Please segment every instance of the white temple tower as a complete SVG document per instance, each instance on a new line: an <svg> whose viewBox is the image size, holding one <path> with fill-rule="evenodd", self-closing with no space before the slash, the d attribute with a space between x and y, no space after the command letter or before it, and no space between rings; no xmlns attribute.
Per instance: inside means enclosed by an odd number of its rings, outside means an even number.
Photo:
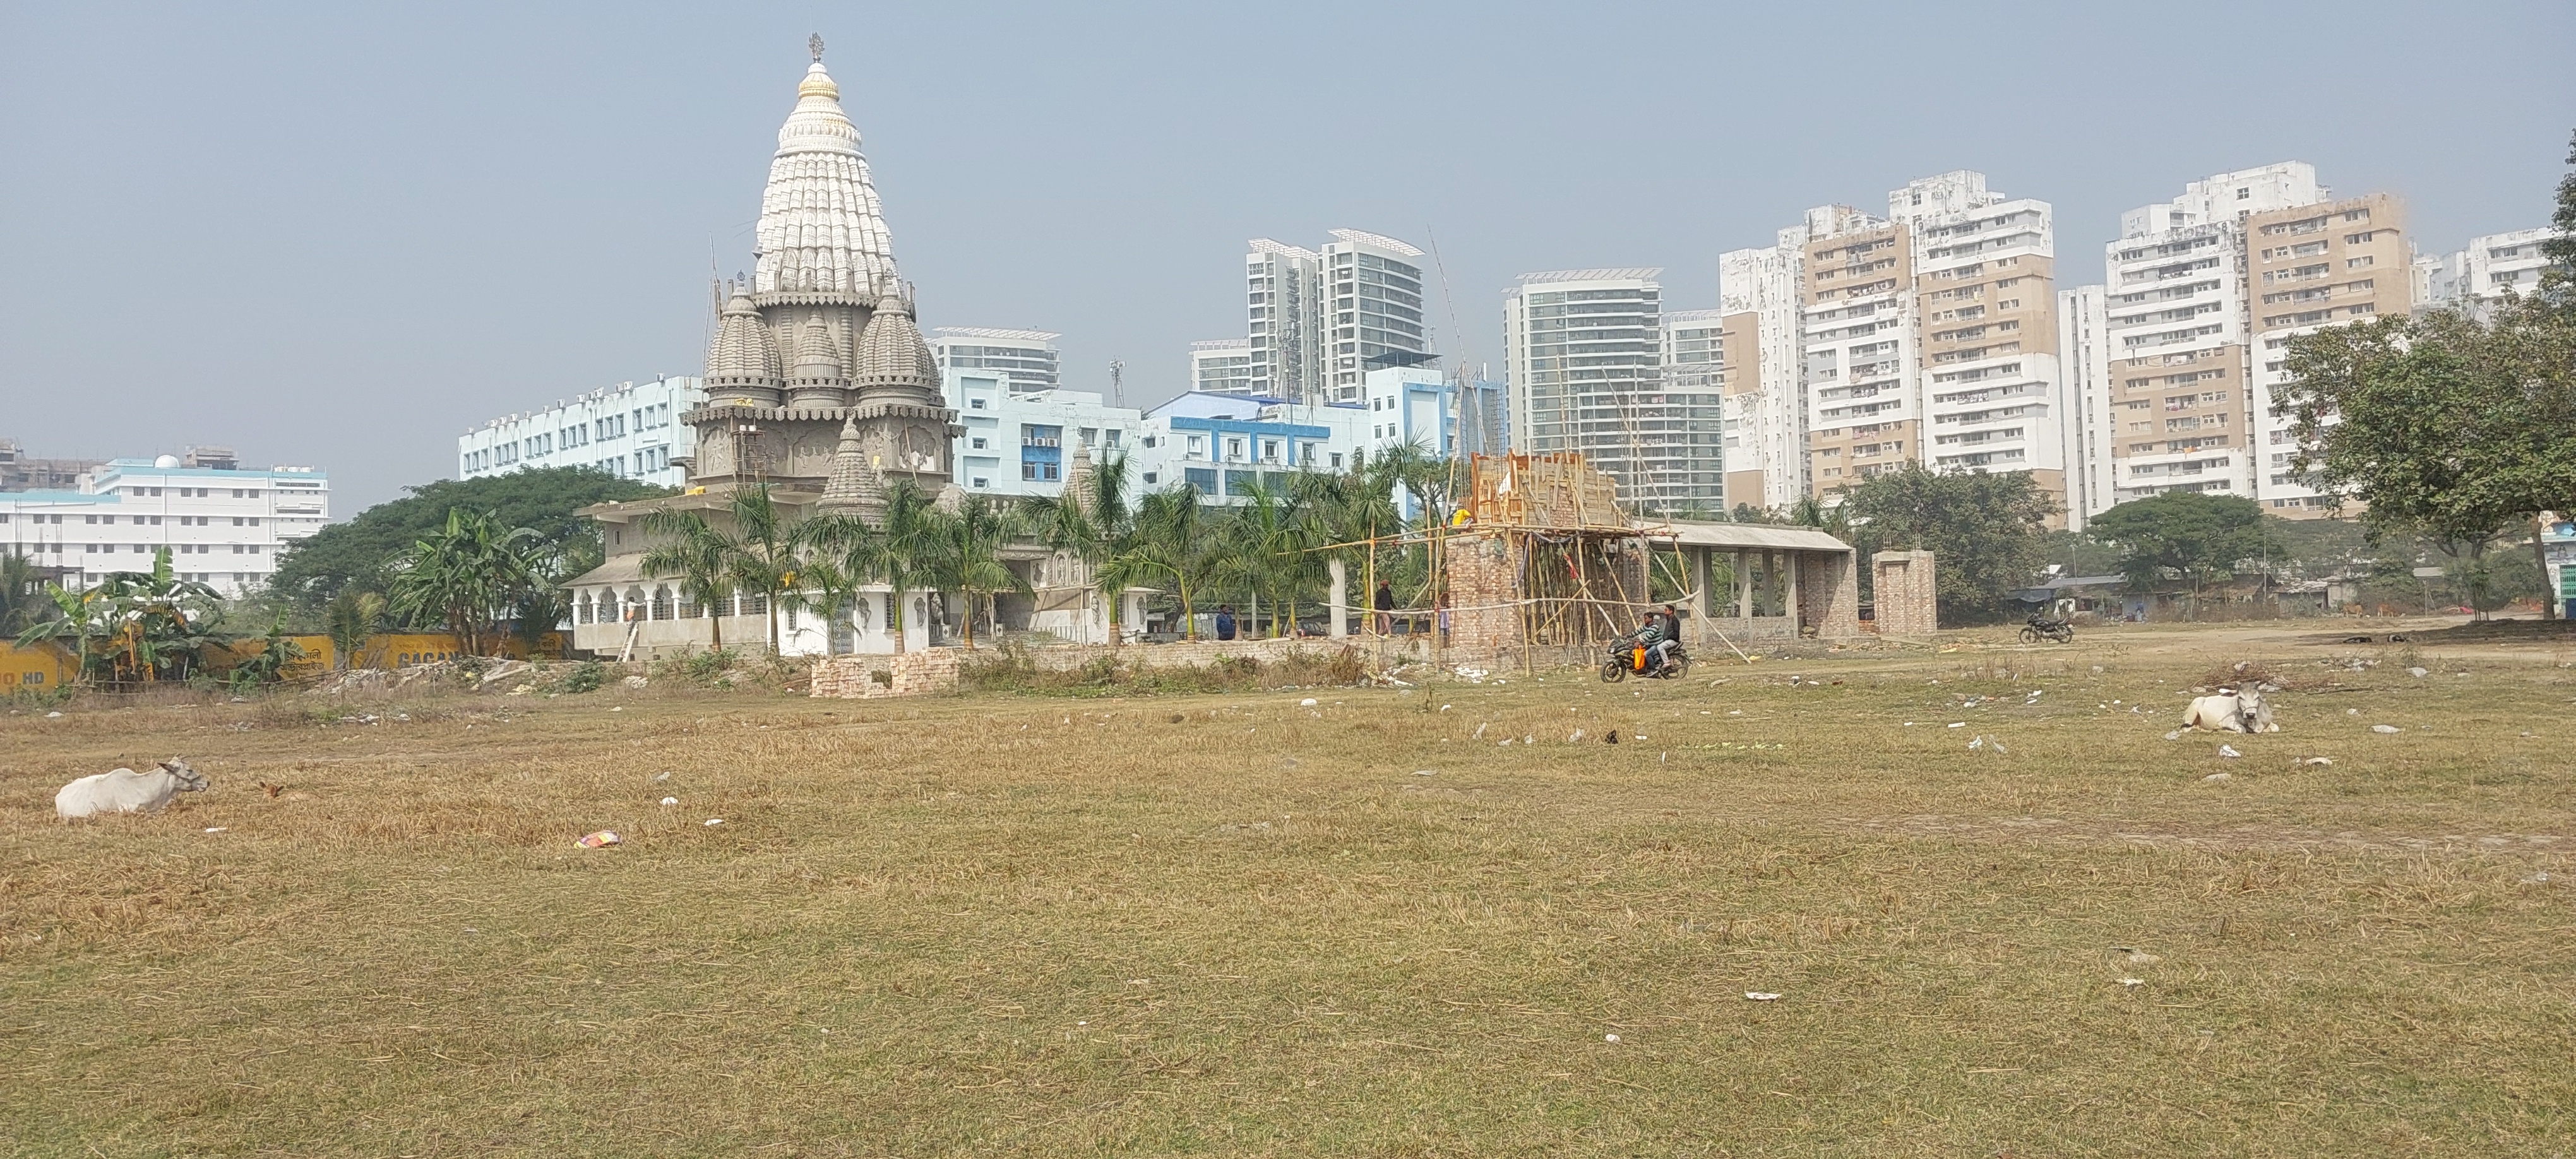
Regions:
<svg viewBox="0 0 2576 1159"><path fill-rule="evenodd" d="M699 454L691 467L692 484L717 489L766 483L786 493L815 492L828 505L866 508L888 480L907 476L934 492L949 484L956 414L945 406L936 362L916 323L856 129L839 103L839 90L823 64L819 37L812 42L813 62L798 88L797 104L781 128L756 230L755 263L749 280L727 282L705 368L708 404L682 418L698 429Z"/></svg>

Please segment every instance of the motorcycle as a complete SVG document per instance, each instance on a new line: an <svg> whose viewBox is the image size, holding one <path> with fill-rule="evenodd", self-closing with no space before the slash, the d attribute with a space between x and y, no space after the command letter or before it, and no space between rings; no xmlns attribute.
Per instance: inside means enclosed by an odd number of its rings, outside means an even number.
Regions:
<svg viewBox="0 0 2576 1159"><path fill-rule="evenodd" d="M1685 675L1690 662L1684 647L1677 643L1667 654L1662 663L1650 670L1652 646L1640 642L1632 635L1612 642L1600 671L1601 679L1606 683L1617 683L1634 674L1641 678L1676 679Z"/></svg>
<svg viewBox="0 0 2576 1159"><path fill-rule="evenodd" d="M2052 619L2042 616L2031 616L2019 633L2021 641L2026 644L2035 644L2045 641L2064 644L2073 642L2074 634L2071 622Z"/></svg>

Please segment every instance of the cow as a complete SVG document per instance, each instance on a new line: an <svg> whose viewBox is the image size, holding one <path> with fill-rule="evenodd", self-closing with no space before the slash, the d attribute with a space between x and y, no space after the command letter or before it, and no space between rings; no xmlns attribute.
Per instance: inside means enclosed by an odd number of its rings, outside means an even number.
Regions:
<svg viewBox="0 0 2576 1159"><path fill-rule="evenodd" d="M158 763L154 770L139 774L128 768L79 778L61 788L56 797L57 814L65 821L106 813L159 812L179 793L205 791L210 782L179 758Z"/></svg>
<svg viewBox="0 0 2576 1159"><path fill-rule="evenodd" d="M2183 727L2245 733L2278 732L2279 728L2268 704L2263 698L2259 687L2239 689L2221 687L2215 694L2194 698L2183 713Z"/></svg>

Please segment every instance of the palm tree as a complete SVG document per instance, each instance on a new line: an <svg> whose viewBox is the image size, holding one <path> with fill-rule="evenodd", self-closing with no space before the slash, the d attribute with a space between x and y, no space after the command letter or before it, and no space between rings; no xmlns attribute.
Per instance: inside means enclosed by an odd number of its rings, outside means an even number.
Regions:
<svg viewBox="0 0 2576 1159"><path fill-rule="evenodd" d="M1022 510L1035 538L1051 548L1070 552L1090 567L1095 588L1107 605L1113 642L1123 642L1124 591L1136 577L1129 568L1112 577L1104 570L1119 556L1134 546L1135 514L1130 499L1132 473L1128 456L1120 454L1105 458L1085 475L1079 490L1061 497L1041 496L1029 500Z"/></svg>
<svg viewBox="0 0 2576 1159"><path fill-rule="evenodd" d="M13 552L0 553L0 635L14 635L34 625L40 617L54 609L45 592L45 586L39 580L36 565L27 556Z"/></svg>
<svg viewBox="0 0 2576 1159"><path fill-rule="evenodd" d="M825 656L838 654L834 633L850 611L858 591L867 581L849 571L829 555L813 555L804 559L795 574L793 589L781 596L781 606L818 612L824 622ZM817 526L825 516L800 525L800 531Z"/></svg>
<svg viewBox="0 0 2576 1159"><path fill-rule="evenodd" d="M725 513L731 529L718 529L702 512L665 510L647 513L640 522L646 532L670 537L670 541L645 552L639 566L649 578L678 577L685 592L711 611L714 648L722 649L719 604L735 592L757 593L769 610L767 640L773 655L778 649L778 597L792 587L803 539L788 523L785 511L774 504L768 486L760 485L737 490Z"/></svg>
<svg viewBox="0 0 2576 1159"><path fill-rule="evenodd" d="M1251 594L1252 623L1257 627L1262 596L1268 592L1273 606L1273 635L1281 634L1282 618L1294 619L1296 582L1312 571L1312 560L1304 553L1308 544L1299 492L1293 486L1273 488L1256 484L1248 490L1247 502L1232 508L1218 535L1225 549L1216 556L1214 571L1217 578L1244 586Z"/></svg>
<svg viewBox="0 0 2576 1159"><path fill-rule="evenodd" d="M355 666L356 654L381 623L388 602L382 595L349 587L333 597L324 610L325 631L333 646L336 668L344 670Z"/></svg>
<svg viewBox="0 0 2576 1159"><path fill-rule="evenodd" d="M799 542L833 562L840 572L855 583L886 583L889 589L885 630L892 636L895 653L907 651L904 611L908 594L923 584L928 561L935 552L932 498L910 478L899 478L887 485L884 518L875 527L852 515L825 513L798 527Z"/></svg>
<svg viewBox="0 0 2576 1159"><path fill-rule="evenodd" d="M1021 536L1025 526L1019 511L982 494L966 498L954 513L934 513L930 525L935 546L928 568L935 587L959 593L965 600L964 645L972 649L978 596L999 631L994 599L999 591L1031 592L1029 581L1006 566L999 555L1004 545Z"/></svg>
<svg viewBox="0 0 2576 1159"><path fill-rule="evenodd" d="M1210 568L1214 551L1204 526L1203 509L1196 488L1184 483L1145 495L1137 507L1133 534L1103 569L1102 589L1117 590L1110 587L1113 577L1122 588L1135 581L1158 579L1169 582L1181 604L1185 639L1195 639L1194 599Z"/></svg>

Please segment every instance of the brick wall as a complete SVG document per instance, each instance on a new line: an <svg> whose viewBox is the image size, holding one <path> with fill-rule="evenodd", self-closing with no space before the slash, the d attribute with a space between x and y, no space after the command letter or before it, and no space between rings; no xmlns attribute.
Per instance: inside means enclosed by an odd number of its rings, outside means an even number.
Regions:
<svg viewBox="0 0 2576 1159"><path fill-rule="evenodd" d="M1875 625L1882 636L1928 636L1938 630L1934 555L1927 551L1882 551L1873 556Z"/></svg>
<svg viewBox="0 0 2576 1159"><path fill-rule="evenodd" d="M819 659L814 664L811 691L812 697L853 699L876 698L953 690L957 687L963 656L958 648L932 648L885 655L843 656Z"/></svg>
<svg viewBox="0 0 2576 1159"><path fill-rule="evenodd" d="M1500 537L1453 538L1448 545L1445 562L1446 586L1451 611L1450 652L1464 658L1491 658L1520 645L1522 630L1516 602L1522 597L1518 580L1518 562Z"/></svg>
<svg viewBox="0 0 2576 1159"><path fill-rule="evenodd" d="M1799 621L1821 639L1849 638L1863 634L1858 615L1858 592L1856 555L1852 553L1801 552L1799 556Z"/></svg>

